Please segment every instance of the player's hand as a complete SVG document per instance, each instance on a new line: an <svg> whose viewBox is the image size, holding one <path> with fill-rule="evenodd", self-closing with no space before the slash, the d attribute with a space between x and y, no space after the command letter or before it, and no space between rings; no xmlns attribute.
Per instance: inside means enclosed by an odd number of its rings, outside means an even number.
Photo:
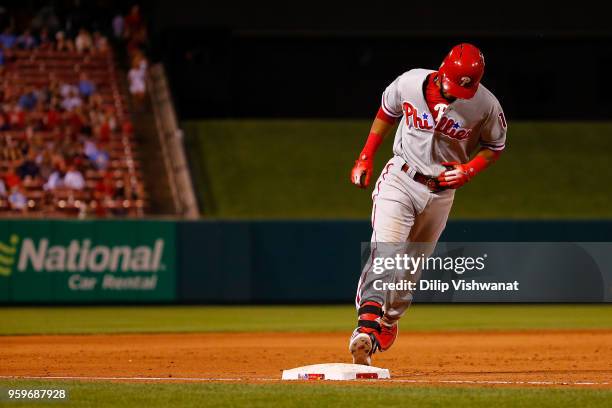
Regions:
<svg viewBox="0 0 612 408"><path fill-rule="evenodd" d="M366 188L369 184L371 176L373 169L373 160L363 155L356 161L354 166L351 171L350 178L352 183L361 188Z"/></svg>
<svg viewBox="0 0 612 408"><path fill-rule="evenodd" d="M441 164L447 168L447 170L441 173L438 177L439 186L454 189L460 188L465 184L471 180L471 176L467 170L464 165L457 162L445 162Z"/></svg>

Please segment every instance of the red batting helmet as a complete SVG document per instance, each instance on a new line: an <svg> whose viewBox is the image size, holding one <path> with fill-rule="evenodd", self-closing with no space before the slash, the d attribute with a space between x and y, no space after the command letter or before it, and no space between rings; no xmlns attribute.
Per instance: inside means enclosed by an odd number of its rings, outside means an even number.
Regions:
<svg viewBox="0 0 612 408"><path fill-rule="evenodd" d="M457 98L470 99L475 95L484 72L484 68L485 64L483 55L479 49L473 45L468 43L462 43L452 48L444 60L438 71L442 88L448 94Z"/></svg>

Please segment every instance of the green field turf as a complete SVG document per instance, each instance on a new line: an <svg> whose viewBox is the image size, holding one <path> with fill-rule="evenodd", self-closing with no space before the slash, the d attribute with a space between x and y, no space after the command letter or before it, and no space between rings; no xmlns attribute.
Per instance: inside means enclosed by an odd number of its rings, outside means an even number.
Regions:
<svg viewBox="0 0 612 408"><path fill-rule="evenodd" d="M378 387L375 382L349 386L333 383L280 383L258 384L230 383L121 383L109 381L10 380L2 379L0 383L0 405L26 407L60 406L97 407L125 407L142 406L153 407L182 406L229 407L237 406L260 407L302 407L415 406L420 408L449 406L478 408L491 407L608 407L612 398L612 390L582 388L484 387L427 387L401 384ZM262 331L351 331L354 324L354 309L349 306L136 306L132 307L5 307L0 310L0 334L70 333ZM480 330L612 328L612 305L414 305L402 322L405 330ZM69 392L69 401L48 403L34 402L8 403L5 396L8 388L62 388Z"/></svg>
<svg viewBox="0 0 612 408"><path fill-rule="evenodd" d="M369 196L372 187L366 192L351 186L348 181L349 170L362 146L370 125L370 120L219 120L184 122L183 126L195 185L206 216L236 218L368 218L371 204ZM476 218L582 219L587 218L612 218L612 185L606 181L612 173L608 158L612 147L612 122L583 122L535 123L510 121L507 149L497 164L458 192L451 215L453 219ZM377 157L376 165L379 170L391 155L391 138L388 138Z"/></svg>
<svg viewBox="0 0 612 408"><path fill-rule="evenodd" d="M355 309L349 306L135 306L131 307L5 307L0 309L0 334L53 334L96 333L182 332L255 331L321 332L350 332L355 324ZM403 330L426 331L456 330L588 329L612 328L612 305L417 305L413 305L402 321Z"/></svg>
<svg viewBox="0 0 612 408"><path fill-rule="evenodd" d="M332 384L188 384L183 383L169 384L99 383L55 381L0 381L0 389L5 393L8 388L54 388L67 390L69 396L67 401L47 403L11 403L10 406L21 407L59 406L64 407L133 407L137 406L156 407L187 406L224 407L233 406L256 407L356 407L395 406L424 408L431 407L550 407L608 407L612 398L612 390L574 389L496 388L471 388L388 386L380 389L373 384L347 386Z"/></svg>

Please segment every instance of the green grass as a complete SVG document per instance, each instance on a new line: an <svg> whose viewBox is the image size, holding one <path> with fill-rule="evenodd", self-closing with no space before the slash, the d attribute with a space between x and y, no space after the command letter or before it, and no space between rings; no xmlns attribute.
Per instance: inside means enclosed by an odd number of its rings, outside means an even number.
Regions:
<svg viewBox="0 0 612 408"><path fill-rule="evenodd" d="M369 130L370 120L218 120L187 122L183 124L194 181L205 214L214 217L237 218L368 218L371 204L369 193L349 185L348 174ZM511 122L508 134L508 147L499 162L457 193L451 218L516 218L542 219L565 218L573 219L596 218L612 218L612 184L605 182L612 174L612 168L609 164L609 153L612 149L612 122ZM391 155L391 137L379 151L376 164L379 170Z"/></svg>
<svg viewBox="0 0 612 408"><path fill-rule="evenodd" d="M278 407L375 407L379 406L390 407L468 407L473 408L494 406L498 408L511 407L608 407L612 398L612 390L590 389L484 388L451 388L399 386L377 387L373 384L345 386L333 384L156 384L67 382L51 381L0 381L0 386L5 394L7 388L59 388L68 390L69 399L65 402L39 403L16 403L10 406L25 407L59 406L64 407L129 407L140 406L155 407L184 406L224 407L229 406L267 407L274 405Z"/></svg>
<svg viewBox="0 0 612 408"><path fill-rule="evenodd" d="M350 306L165 306L134 306L130 307L5 307L0 309L0 334L50 334L95 333L184 332L254 331L321 332L349 332L355 323L355 310ZM500 330L612 328L612 305L418 305L413 306L402 321L404 330L425 331L454 330Z"/></svg>
<svg viewBox="0 0 612 408"><path fill-rule="evenodd" d="M217 407L235 406L266 407L273 405L285 407L323 406L327 407L392 406L444 407L448 406L477 408L482 407L607 407L612 397L612 390L576 388L458 387L417 387L407 384L378 387L375 382L358 385L343 385L332 383L281 383L259 384L228 383L122 383L107 381L90 381L25 380L0 380L0 405L5 405L7 389L59 388L68 390L68 402L18 402L14 406L25 407L63 406L72 407L194 406ZM177 332L238 331L350 331L354 323L354 309L349 306L187 306L135 307L5 307L0 310L0 334L66 333ZM612 328L612 305L415 305L403 320L404 330L486 330Z"/></svg>

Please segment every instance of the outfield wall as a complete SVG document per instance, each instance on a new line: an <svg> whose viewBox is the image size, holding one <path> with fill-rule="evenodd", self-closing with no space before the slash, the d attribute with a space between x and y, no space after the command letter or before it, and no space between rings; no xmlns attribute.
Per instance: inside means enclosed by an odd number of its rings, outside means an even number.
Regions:
<svg viewBox="0 0 612 408"><path fill-rule="evenodd" d="M362 261L362 242L370 240L370 227L368 221L207 221L185 222L161 221L72 221L0 220L0 303L295 303L352 302ZM438 249L454 255L482 251L492 254L489 269L478 274L459 276L484 280L521 280L521 289L513 292L462 293L455 291L429 290L417 293L417 302L612 302L612 221L454 221L449 223ZM432 273L427 276L443 283L459 277L451 273Z"/></svg>

